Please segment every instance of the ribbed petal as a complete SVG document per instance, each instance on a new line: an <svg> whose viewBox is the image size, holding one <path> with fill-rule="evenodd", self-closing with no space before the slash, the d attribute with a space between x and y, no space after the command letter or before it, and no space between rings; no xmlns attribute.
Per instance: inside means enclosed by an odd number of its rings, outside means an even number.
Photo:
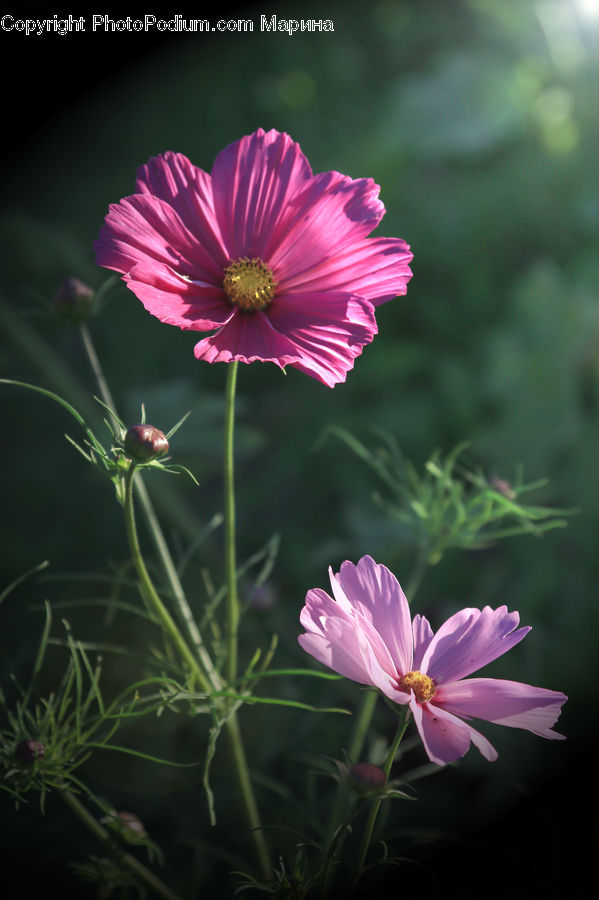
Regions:
<svg viewBox="0 0 599 900"><path fill-rule="evenodd" d="M222 270L210 255L197 241L196 237L187 229L176 210L166 202L146 194L136 194L111 205L95 245L97 264L127 274L137 262L156 262L168 265L181 275L222 286Z"/></svg>
<svg viewBox="0 0 599 900"><path fill-rule="evenodd" d="M161 263L145 261L136 264L123 278L127 285L142 302L146 310L163 322L184 329L204 331L219 327L227 321L234 312L220 288L210 284L183 278L168 266Z"/></svg>
<svg viewBox="0 0 599 900"><path fill-rule="evenodd" d="M348 561L343 562L336 579L332 579L332 586L337 602L342 603L343 597L347 599L352 608L370 623L378 633L388 649L398 674L404 674L412 669L412 636L410 612L406 598L395 576L383 565L378 565L370 556L365 556L355 565Z"/></svg>
<svg viewBox="0 0 599 900"><path fill-rule="evenodd" d="M273 362L282 368L286 365L296 363L302 356L294 341L273 327L266 314L261 311L245 313L236 308L229 320L214 334L197 343L194 348L194 353L197 359L202 359L210 363L238 361L248 363L256 361Z"/></svg>
<svg viewBox="0 0 599 900"><path fill-rule="evenodd" d="M384 206L378 198L379 186L370 178L355 180L334 171L317 175L309 182L300 196L296 197L281 220L269 248L268 261L283 287L292 282L296 273L307 272L325 261L333 259L347 248L362 240L377 226L384 214Z"/></svg>
<svg viewBox="0 0 599 900"><path fill-rule="evenodd" d="M553 739L564 739L564 736L551 729L559 717L562 706L568 698L562 693L517 682L488 678L473 678L441 686L434 697L435 704L459 716L475 717L505 726L525 729L543 737Z"/></svg>
<svg viewBox="0 0 599 900"><path fill-rule="evenodd" d="M289 363L331 387L345 380L347 373L353 366L355 358L360 355L365 344L369 343L377 331L374 309L369 302L346 294L327 293L323 294L301 294L277 297L266 310L270 322L275 329L291 341L296 351L296 360Z"/></svg>
<svg viewBox="0 0 599 900"><path fill-rule="evenodd" d="M229 145L216 158L211 172L215 212L223 239L232 260L246 256L262 258L267 263L278 235L285 232L285 221L290 213L289 204L312 177L311 169L299 146L286 134L272 130L266 133L259 128L255 133Z"/></svg>
<svg viewBox="0 0 599 900"><path fill-rule="evenodd" d="M414 616L412 628L413 634L414 655L412 664L414 670L421 670L423 657L433 637L433 632L428 620L423 616L419 614Z"/></svg>
<svg viewBox="0 0 599 900"><path fill-rule="evenodd" d="M523 639L531 628L525 627L515 630L519 622L518 612L509 613L505 605L495 610L487 606L482 610L467 608L450 617L435 634L424 655L422 662L422 671L429 675L437 685L458 680L476 671L505 653Z"/></svg>
<svg viewBox="0 0 599 900"><path fill-rule="evenodd" d="M300 292L308 290L342 290L356 294L370 301L376 306L406 292L408 282L412 276L409 263L413 257L409 247L402 239L366 238L319 260L315 264L308 267L309 256L301 260L296 260L292 273L287 277L280 273L281 290L288 292Z"/></svg>
<svg viewBox="0 0 599 900"><path fill-rule="evenodd" d="M303 649L321 662L344 676L360 683L373 685L389 692L394 679L393 663L384 642L369 623L361 618L345 613L338 603L319 588L308 592L305 605L300 616L300 621L308 634L299 636L298 640Z"/></svg>
<svg viewBox="0 0 599 900"><path fill-rule="evenodd" d="M168 203L177 213L189 231L222 269L229 263L228 253L224 245L214 210L211 177L207 173L193 165L183 154L168 151L163 154L152 158L138 169L135 193L152 195Z"/></svg>
<svg viewBox="0 0 599 900"><path fill-rule="evenodd" d="M430 703L418 704L412 694L410 708L414 716L415 722L429 759L439 765L444 765L463 757L469 749L471 743L474 743L484 757L490 761L496 760L498 755L496 750L484 736L462 720Z"/></svg>

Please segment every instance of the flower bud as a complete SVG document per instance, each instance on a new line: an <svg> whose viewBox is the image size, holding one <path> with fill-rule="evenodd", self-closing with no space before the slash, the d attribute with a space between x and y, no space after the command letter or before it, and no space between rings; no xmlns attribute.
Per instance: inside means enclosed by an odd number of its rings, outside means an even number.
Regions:
<svg viewBox="0 0 599 900"><path fill-rule="evenodd" d="M37 759L41 759L44 755L46 750L45 745L41 742L36 740L24 739L18 743L15 749L15 756L20 762L28 764L33 764Z"/></svg>
<svg viewBox="0 0 599 900"><path fill-rule="evenodd" d="M63 316L76 322L80 322L87 318L92 309L94 297L94 291L82 282L74 277L65 277L62 282L60 287L54 296L54 307Z"/></svg>
<svg viewBox="0 0 599 900"><path fill-rule="evenodd" d="M374 793L378 793L384 789L387 783L385 774L382 769L373 764L364 762L350 766L347 778L347 784L358 795L363 796Z"/></svg>
<svg viewBox="0 0 599 900"><path fill-rule="evenodd" d="M515 499L516 494L511 485L507 480L496 477L491 478L489 483L494 490L511 500Z"/></svg>
<svg viewBox="0 0 599 900"><path fill-rule="evenodd" d="M138 424L130 427L125 436L125 449L129 457L139 462L145 462L165 456L169 449L169 443L163 432L151 425Z"/></svg>
<svg viewBox="0 0 599 900"><path fill-rule="evenodd" d="M117 813L113 821L113 825L123 839L128 843L135 844L142 843L146 837L146 832L143 824L139 818L134 814L126 811L122 811Z"/></svg>

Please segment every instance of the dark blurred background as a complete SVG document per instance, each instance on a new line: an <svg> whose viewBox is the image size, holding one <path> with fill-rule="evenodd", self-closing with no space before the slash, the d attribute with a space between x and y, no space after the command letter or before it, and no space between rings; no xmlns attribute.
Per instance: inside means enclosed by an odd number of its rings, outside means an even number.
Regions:
<svg viewBox="0 0 599 900"><path fill-rule="evenodd" d="M249 613L249 637L265 647L273 630L281 636L277 664L307 665L295 643L305 590L327 584L327 567L369 553L406 581L413 563L392 522L370 502L375 480L340 442L317 442L327 423L347 428L368 444L373 426L386 428L419 468L432 450L468 440L466 461L509 480L521 462L527 480L551 478L534 500L579 510L565 530L512 539L485 551L449 554L425 579L414 605L437 625L460 607L507 604L534 628L529 638L488 673L565 691L571 697L557 726L569 739L559 743L482 725L501 753L492 767L472 751L463 763L421 783L419 803L394 807L388 835L393 851L420 863L390 870L379 896L408 887L433 898L450 883L456 897L561 897L574 890L585 854L592 852L597 827L583 819L595 786L599 396L597 113L598 6L590 0L380 0L376 2L217 7L213 16L252 19L253 33L89 33L60 36L1 32L3 91L2 285L0 375L33 382L62 394L103 429L90 395L97 393L76 327L41 309L35 297L51 298L63 276L72 274L98 289L110 274L95 267L92 246L108 206L133 190L136 167L167 148L182 152L206 171L222 147L261 126L286 131L300 143L314 170L374 177L388 212L376 233L407 239L415 253L408 295L378 309L379 334L334 391L297 372L259 364L240 368L237 446L240 557L247 557L280 532L280 553L268 589L268 608ZM64 431L78 438L76 423L47 399L2 387L2 587L45 558L53 577L26 582L0 607L1 682L13 671L26 680L42 625L40 603L90 596L99 586L61 577L103 572L126 557L123 525L109 485L64 441ZM201 486L156 474L146 480L175 554L179 556L220 508L220 452L224 367L196 362L192 350L197 336L163 326L119 283L89 325L119 410L128 423L136 421L143 401L150 421L166 431L189 409L193 413L172 443L173 459L195 472ZM245 849L234 800L223 790L216 830L207 825L199 773L152 769L101 753L85 773L98 793L142 816L150 832L170 853L165 876L191 898L243 863L214 861L232 832ZM273 786L278 778L318 817L333 783L307 775L320 754L337 757L349 741L348 721L273 710L248 717L248 744L268 822L303 822L292 800ZM65 864L96 850L53 797L43 820L34 799L15 815L8 795L0 801L8 875L19 879L20 897L59 883L63 896L94 896L63 871ZM202 723L181 726L178 721L134 735L151 752L185 760L205 749ZM78 637L143 646L145 638L125 619L107 630L102 613L65 610ZM186 586L198 615L206 601L201 570L220 583L220 534L217 529L204 541L186 571ZM260 33L260 15L292 19L332 19L334 32ZM327 686L327 701L356 708L361 697L355 684ZM286 696L318 701L322 685L304 682L271 688ZM391 716L381 707L371 733L370 752L393 731ZM224 752L215 763L214 782L222 783L228 766ZM115 680L138 674L117 661ZM61 660L58 648L50 661L49 686Z"/></svg>

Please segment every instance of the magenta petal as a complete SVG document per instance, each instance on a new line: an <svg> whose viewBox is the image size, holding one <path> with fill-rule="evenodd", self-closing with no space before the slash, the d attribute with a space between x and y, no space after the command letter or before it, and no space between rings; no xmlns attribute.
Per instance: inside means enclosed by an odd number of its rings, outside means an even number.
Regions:
<svg viewBox="0 0 599 900"><path fill-rule="evenodd" d="M353 366L354 360L362 351L364 345L370 342L377 331L374 309L369 302L346 294L325 293L321 294L290 295L276 298L266 311L272 326L293 343L297 356L290 364L331 387L345 380L347 373Z"/></svg>
<svg viewBox="0 0 599 900"><path fill-rule="evenodd" d="M505 605L495 610L487 606L482 610L467 608L450 617L435 634L424 655L422 662L422 669L437 685L458 680L476 671L505 653L523 639L531 628L525 627L515 630L519 622L518 612L509 613Z"/></svg>
<svg viewBox="0 0 599 900"><path fill-rule="evenodd" d="M181 275L218 284L222 284L222 273L217 263L188 230L175 210L169 204L159 199L142 193L122 199L120 203L111 205L95 244L97 264L125 274L138 262L159 263L168 265Z"/></svg>
<svg viewBox="0 0 599 900"><path fill-rule="evenodd" d="M320 290L344 291L356 294L372 302L375 306L406 293L408 280L413 276L409 264L413 256L408 245L400 239L368 238L351 244L342 250L318 259L315 265L308 266L309 256L296 261L292 273L286 276L282 270L280 276L282 289L291 293L315 289Z"/></svg>
<svg viewBox="0 0 599 900"><path fill-rule="evenodd" d="M289 204L312 177L311 169L298 144L286 134L272 130L268 132L260 130L231 144L217 155L211 172L215 211L223 237L231 258L258 257L268 262L276 235L285 230L284 220L289 214Z"/></svg>
<svg viewBox="0 0 599 900"><path fill-rule="evenodd" d="M410 708L414 716L415 722L429 759L439 765L444 765L463 757L469 749L472 741L487 760L494 761L498 755L495 749L485 737L469 725L456 717L430 703L419 704L413 698L410 702Z"/></svg>
<svg viewBox="0 0 599 900"><path fill-rule="evenodd" d="M435 696L435 704L439 704L444 709L461 716L475 717L505 726L525 729L543 737L553 739L564 739L563 735L553 731L552 727L559 717L562 706L568 698L563 693L531 686L523 683L491 678L473 678L441 686Z"/></svg>
<svg viewBox="0 0 599 900"><path fill-rule="evenodd" d="M183 154L168 151L163 154L152 158L138 169L135 191L140 194L148 194L167 202L177 213L187 228L221 268L228 263L228 252L224 246L214 209L211 178L207 173L193 165Z"/></svg>
<svg viewBox="0 0 599 900"><path fill-rule="evenodd" d="M222 290L212 285L183 278L169 267L162 264L144 261L136 264L124 278L130 290L140 299L147 311L163 322L184 329L207 331L222 325L234 314L231 306L226 300Z"/></svg>
<svg viewBox="0 0 599 900"><path fill-rule="evenodd" d="M366 237L377 226L384 214L384 206L378 198L379 188L370 178L355 180L333 171L316 175L306 186L301 196L297 197L290 207L275 236L278 240L272 245L269 260L285 290L296 274L310 270L331 258L335 258L347 248Z"/></svg>
<svg viewBox="0 0 599 900"><path fill-rule="evenodd" d="M228 321L214 334L197 343L194 348L194 353L197 359L202 359L210 363L238 361L245 363L250 363L255 361L272 362L283 368L286 364L292 364L300 358L300 353L292 340L272 327L269 319L264 312L258 311L248 314L236 308Z"/></svg>
<svg viewBox="0 0 599 900"><path fill-rule="evenodd" d="M365 556L355 565L348 561L342 563L339 574L331 583L336 597L339 603L337 592L339 588L353 609L370 622L376 631L381 637L389 651L397 672L402 674L412 669L412 637L410 612L406 598L395 576L383 565L378 565L370 556Z"/></svg>

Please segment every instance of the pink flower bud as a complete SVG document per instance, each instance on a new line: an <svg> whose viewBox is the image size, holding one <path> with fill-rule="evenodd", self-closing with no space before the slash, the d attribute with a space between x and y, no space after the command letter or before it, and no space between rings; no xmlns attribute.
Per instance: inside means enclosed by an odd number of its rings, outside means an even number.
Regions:
<svg viewBox="0 0 599 900"><path fill-rule="evenodd" d="M135 844L143 842L146 836L146 832L143 824L139 818L134 814L126 811L122 811L117 813L114 821L114 825L123 839L128 843Z"/></svg>
<svg viewBox="0 0 599 900"><path fill-rule="evenodd" d="M24 739L18 743L15 749L15 755L20 762L28 764L33 764L37 759L41 759L45 754L46 749L44 744L36 740Z"/></svg>
<svg viewBox="0 0 599 900"><path fill-rule="evenodd" d="M60 287L54 296L54 304L57 311L62 315L78 323L87 318L91 311L93 305L94 291L78 279L71 277L65 277L62 282Z"/></svg>
<svg viewBox="0 0 599 900"><path fill-rule="evenodd" d="M364 762L350 766L347 778L348 786L357 794L362 796L373 793L377 793L384 789L386 784L386 776L382 769L373 764Z"/></svg>
<svg viewBox="0 0 599 900"><path fill-rule="evenodd" d="M130 427L125 436L125 449L129 457L138 462L145 462L165 456L169 449L169 443L163 432L151 425L138 424Z"/></svg>
<svg viewBox="0 0 599 900"><path fill-rule="evenodd" d="M516 494L511 485L507 480L496 477L491 478L489 483L494 490L511 500L515 499Z"/></svg>

